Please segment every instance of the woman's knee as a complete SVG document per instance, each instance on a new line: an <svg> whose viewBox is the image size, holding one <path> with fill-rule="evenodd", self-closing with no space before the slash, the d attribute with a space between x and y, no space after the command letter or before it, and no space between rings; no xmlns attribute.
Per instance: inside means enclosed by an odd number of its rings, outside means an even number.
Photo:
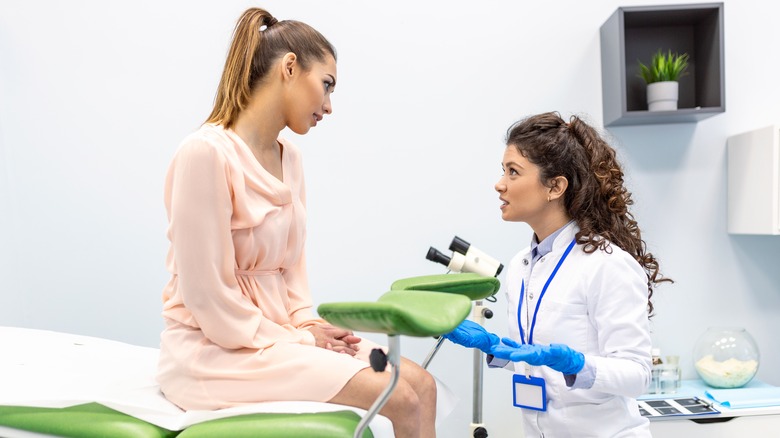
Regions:
<svg viewBox="0 0 780 438"><path fill-rule="evenodd" d="M419 412L421 401L419 396L412 384L401 377L398 382L391 396L391 402L394 410L401 412L405 415L409 415L414 413Z"/></svg>
<svg viewBox="0 0 780 438"><path fill-rule="evenodd" d="M435 401L437 389L437 385L434 377L425 369L415 364L412 366L407 366L408 373L404 377L421 399L422 398L427 400L431 398Z"/></svg>

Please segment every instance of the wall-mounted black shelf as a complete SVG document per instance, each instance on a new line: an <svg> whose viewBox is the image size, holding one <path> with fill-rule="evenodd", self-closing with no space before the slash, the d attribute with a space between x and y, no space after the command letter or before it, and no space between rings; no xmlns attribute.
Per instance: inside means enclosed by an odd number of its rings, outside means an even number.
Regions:
<svg viewBox="0 0 780 438"><path fill-rule="evenodd" d="M605 126L695 122L725 112L723 3L702 3L696 4L631 7L619 7L600 28L601 46L603 115ZM680 93L677 111L647 111L646 84L638 75L638 60L649 65L652 55L658 50L690 54L688 73L679 80Z"/></svg>

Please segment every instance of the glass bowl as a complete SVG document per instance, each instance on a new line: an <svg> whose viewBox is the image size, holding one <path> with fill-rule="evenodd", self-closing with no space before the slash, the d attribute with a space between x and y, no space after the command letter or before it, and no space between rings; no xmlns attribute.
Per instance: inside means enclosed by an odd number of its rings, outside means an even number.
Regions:
<svg viewBox="0 0 780 438"><path fill-rule="evenodd" d="M737 388L745 385L754 377L757 372L760 360L759 350L753 338L744 328L736 327L711 327L700 336L696 343L693 359L695 368L700 378L711 387L720 388Z"/></svg>

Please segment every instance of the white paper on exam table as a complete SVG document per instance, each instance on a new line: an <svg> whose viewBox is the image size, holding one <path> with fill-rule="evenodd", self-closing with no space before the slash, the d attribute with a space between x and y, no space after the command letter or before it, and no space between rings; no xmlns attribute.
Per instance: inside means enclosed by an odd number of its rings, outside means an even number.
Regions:
<svg viewBox="0 0 780 438"><path fill-rule="evenodd" d="M250 413L319 412L351 410L363 416L364 410L347 406L314 402L267 402L213 411L183 411L163 396L155 380L159 349L137 346L105 339L50 331L10 327L0 327L0 388L0 405L51 407L65 407L94 402L170 430L181 430L193 424L205 421ZM437 422L445 418L454 408L457 398L452 391L437 379L439 404L437 408ZM392 425L388 418L378 415L371 422L372 431L389 429L392 437Z"/></svg>

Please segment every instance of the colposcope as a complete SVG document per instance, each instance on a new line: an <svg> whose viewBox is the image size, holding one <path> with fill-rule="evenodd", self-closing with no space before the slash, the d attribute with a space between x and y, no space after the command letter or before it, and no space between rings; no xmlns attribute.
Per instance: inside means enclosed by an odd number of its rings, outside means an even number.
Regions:
<svg viewBox="0 0 780 438"><path fill-rule="evenodd" d="M442 253L434 247L430 247L426 256L427 259L441 264L448 267L449 270L455 272L469 272L487 276L498 276L503 269L503 265L497 260L489 256L466 241L455 235L449 247L453 255L449 257Z"/></svg>
<svg viewBox="0 0 780 438"><path fill-rule="evenodd" d="M464 273L474 273L479 275L497 277L503 269L502 263L455 235L449 247L452 252L452 256L448 256L431 246L426 254L426 259L446 266L451 272ZM474 348L473 357L473 409L472 422L470 426L470 436L477 438L486 438L488 434L482 419L482 399L484 355L480 350ZM472 310L472 321L484 326L485 320L492 318L493 312L482 304L482 300L474 301L474 306ZM436 344L423 362L423 368L427 368L436 353L446 338L439 337Z"/></svg>

